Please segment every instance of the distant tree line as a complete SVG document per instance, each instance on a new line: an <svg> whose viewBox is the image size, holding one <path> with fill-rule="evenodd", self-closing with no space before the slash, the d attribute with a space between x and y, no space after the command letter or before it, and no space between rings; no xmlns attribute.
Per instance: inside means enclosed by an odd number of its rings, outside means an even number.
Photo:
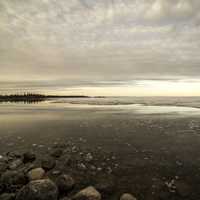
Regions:
<svg viewBox="0 0 200 200"><path fill-rule="evenodd" d="M35 102L44 101L47 97L46 95L31 93L26 93L22 94L16 94L4 95L0 95L0 102L25 102L29 103L30 101L30 103Z"/></svg>
<svg viewBox="0 0 200 200"><path fill-rule="evenodd" d="M4 95L0 95L0 102L18 102L31 103L35 103L39 102L44 101L48 98L89 98L89 96L77 95L66 96L52 95L46 95L34 93L25 93L21 94L16 94Z"/></svg>

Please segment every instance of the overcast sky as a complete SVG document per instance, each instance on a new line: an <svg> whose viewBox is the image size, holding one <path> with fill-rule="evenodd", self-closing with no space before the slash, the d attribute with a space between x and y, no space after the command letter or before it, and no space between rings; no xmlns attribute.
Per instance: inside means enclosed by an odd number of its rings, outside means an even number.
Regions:
<svg viewBox="0 0 200 200"><path fill-rule="evenodd" d="M200 14L200 0L58 0L0 0L0 92L4 93L9 92L34 90L40 92L66 94L111 95L200 95Z"/></svg>

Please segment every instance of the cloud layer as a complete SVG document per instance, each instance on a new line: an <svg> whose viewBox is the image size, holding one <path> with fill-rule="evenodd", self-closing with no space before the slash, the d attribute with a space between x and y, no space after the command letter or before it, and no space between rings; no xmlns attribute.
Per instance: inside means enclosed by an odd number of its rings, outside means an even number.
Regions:
<svg viewBox="0 0 200 200"><path fill-rule="evenodd" d="M27 81L38 82L42 81L58 83L63 82L67 85L71 83L75 85L95 84L104 81L123 81L139 79L166 79L166 77L181 79L182 77L191 78L197 78L200 73L200 15L199 11L200 7L200 0L66 0L0 0L0 80L5 82L14 81Z"/></svg>

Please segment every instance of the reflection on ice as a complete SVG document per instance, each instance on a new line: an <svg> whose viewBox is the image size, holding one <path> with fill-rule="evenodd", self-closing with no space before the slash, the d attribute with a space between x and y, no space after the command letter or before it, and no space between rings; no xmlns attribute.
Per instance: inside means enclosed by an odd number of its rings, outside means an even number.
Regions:
<svg viewBox="0 0 200 200"><path fill-rule="evenodd" d="M134 112L140 114L179 114L196 115L200 115L200 108L196 108L187 106L183 106L179 105L178 106L170 105L150 105L135 103L125 102L115 102L117 101L111 102L87 101L83 100L85 101L71 101L62 102L64 101L56 102L52 102L58 106L61 106L66 108L81 109L86 109L115 110L124 110L130 112Z"/></svg>
<svg viewBox="0 0 200 200"><path fill-rule="evenodd" d="M199 116L200 114L200 98L140 98L131 98L125 97L123 98L91 98L75 99L77 98L69 99L49 99L44 102L41 102L37 104L24 104L6 103L0 104L0 113L3 114L10 113L14 113L16 110L22 113L30 111L30 112L43 111L58 111L62 110L63 112L69 110L74 110L78 111L79 110L86 109L94 111L113 112L142 114L147 115L156 114L160 115L162 114L182 116L190 115L190 116L194 115Z"/></svg>
<svg viewBox="0 0 200 200"><path fill-rule="evenodd" d="M166 113L170 114L170 113L187 114L192 114L190 115L196 114L200 114L200 109L198 108L187 107L181 106L149 106L141 105L139 106L138 106L136 110L138 113L145 114L162 114Z"/></svg>

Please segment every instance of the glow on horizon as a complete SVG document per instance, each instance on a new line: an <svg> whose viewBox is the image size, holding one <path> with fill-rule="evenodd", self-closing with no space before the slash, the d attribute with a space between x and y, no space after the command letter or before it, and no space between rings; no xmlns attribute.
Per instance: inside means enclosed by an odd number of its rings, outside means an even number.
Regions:
<svg viewBox="0 0 200 200"><path fill-rule="evenodd" d="M200 81L196 80L173 81L167 81L149 80L143 80L137 81L134 83L128 83L111 86L81 86L66 88L60 88L57 92L56 94L65 95L76 95L78 94L92 96L200 96ZM55 92L49 91L50 94L55 94Z"/></svg>

